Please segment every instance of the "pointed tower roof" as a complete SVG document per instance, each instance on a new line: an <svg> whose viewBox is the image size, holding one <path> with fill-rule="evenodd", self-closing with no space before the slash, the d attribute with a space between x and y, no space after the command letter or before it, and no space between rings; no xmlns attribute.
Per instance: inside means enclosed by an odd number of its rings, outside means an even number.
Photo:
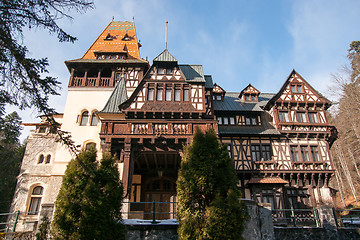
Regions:
<svg viewBox="0 0 360 240"><path fill-rule="evenodd" d="M176 58L172 55L171 56L170 52L166 49L156 57L153 60L153 62L176 62L176 63L178 62Z"/></svg>
<svg viewBox="0 0 360 240"><path fill-rule="evenodd" d="M118 113L120 112L119 107L120 104L124 103L127 99L127 95L124 78L121 78L118 82L109 99L104 108L99 112L104 113Z"/></svg>
<svg viewBox="0 0 360 240"><path fill-rule="evenodd" d="M136 34L135 26L134 22L130 21L112 21L103 31L100 35L90 47L81 59L96 59L94 52L109 52L114 53L119 52L123 52L126 44L126 48L129 59L130 58L140 59L139 46Z"/></svg>

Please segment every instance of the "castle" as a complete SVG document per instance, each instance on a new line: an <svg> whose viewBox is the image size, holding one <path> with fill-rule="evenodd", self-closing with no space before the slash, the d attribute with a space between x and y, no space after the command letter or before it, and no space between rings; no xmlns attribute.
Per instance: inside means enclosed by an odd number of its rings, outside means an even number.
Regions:
<svg viewBox="0 0 360 240"><path fill-rule="evenodd" d="M203 73L202 65L179 64L177 59L166 49L153 59L152 65L140 57L139 50L141 46L137 39L134 22L124 22L112 21L104 30L81 58L65 62L70 74L67 99L64 112L53 116L60 125L61 130L70 132L73 140L79 149L95 146L100 157L104 149L110 151L118 157L118 165L125 192L126 200L132 202L149 202L154 200L164 202L176 201L176 180L184 143L190 143L196 127L202 130L214 129L222 143L226 144L239 180L238 185L245 198L264 203L271 203L273 209L308 208L324 204L333 205L335 191L327 185L335 172L329 150L337 135L336 129L327 122L326 110L332 104L311 86L300 74L293 70L285 80L278 93L262 93L250 84L240 92L228 92L219 85L214 83L212 77ZM28 139L11 211L28 212L19 218L16 231L34 230L44 212L52 213L57 196L67 164L74 156L68 148L57 140L57 136L51 132L45 115L39 124L24 124L36 127ZM129 207L139 212L146 211L133 204Z"/></svg>

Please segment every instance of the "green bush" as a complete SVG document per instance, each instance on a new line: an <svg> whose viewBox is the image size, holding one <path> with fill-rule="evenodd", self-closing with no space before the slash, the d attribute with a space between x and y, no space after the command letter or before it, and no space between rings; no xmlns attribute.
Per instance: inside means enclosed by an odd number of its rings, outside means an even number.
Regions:
<svg viewBox="0 0 360 240"><path fill-rule="evenodd" d="M222 146L213 130L209 130L204 134L198 129L191 144L185 147L177 182L178 210L178 215L179 225L178 229L179 239L242 239L241 235L244 229L244 222L248 216L247 209L244 203L240 202L241 194L237 186L238 181L232 160L230 158L226 146Z"/></svg>
<svg viewBox="0 0 360 240"><path fill-rule="evenodd" d="M60 191L55 204L55 213L52 225L52 233L55 239L68 239L77 240L84 239L88 240L93 239L125 239L125 232L124 227L121 221L121 211L123 196L123 188L119 178L119 173L115 162L117 161L108 153L104 153L99 165L96 159L96 151L94 148L81 152L77 158L73 160L68 164Z"/></svg>

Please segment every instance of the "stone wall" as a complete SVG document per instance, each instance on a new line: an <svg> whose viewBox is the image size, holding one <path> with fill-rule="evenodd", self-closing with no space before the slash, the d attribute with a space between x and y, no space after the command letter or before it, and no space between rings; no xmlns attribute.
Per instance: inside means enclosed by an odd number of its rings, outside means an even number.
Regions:
<svg viewBox="0 0 360 240"><path fill-rule="evenodd" d="M360 233L359 229L339 229L336 231L329 231L324 228L287 228L275 227L274 229L275 235L275 239L278 240L290 239L295 240L315 240L313 239L320 240L356 240L360 239Z"/></svg>
<svg viewBox="0 0 360 240"><path fill-rule="evenodd" d="M136 226L127 226L126 240L157 240L161 239L172 240L176 240L178 239L177 230L177 225L140 225Z"/></svg>

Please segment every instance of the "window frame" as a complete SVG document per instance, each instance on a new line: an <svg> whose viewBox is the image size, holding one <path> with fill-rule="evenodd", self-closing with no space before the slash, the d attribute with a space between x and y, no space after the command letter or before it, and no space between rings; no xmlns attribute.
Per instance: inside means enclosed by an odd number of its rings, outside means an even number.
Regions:
<svg viewBox="0 0 360 240"><path fill-rule="evenodd" d="M245 114L245 122L244 120L245 125L250 126L257 126L261 125L259 121L259 116L253 116L255 115L251 116L251 115L246 116Z"/></svg>
<svg viewBox="0 0 360 240"><path fill-rule="evenodd" d="M290 120L290 116L289 111L279 111L279 118L280 122L291 122Z"/></svg>
<svg viewBox="0 0 360 240"><path fill-rule="evenodd" d="M165 101L172 101L172 89L170 88L166 88L165 91Z"/></svg>
<svg viewBox="0 0 360 240"><path fill-rule="evenodd" d="M183 101L189 101L190 99L190 90L188 88L184 88L183 91Z"/></svg>
<svg viewBox="0 0 360 240"><path fill-rule="evenodd" d="M149 86L147 93L147 101L154 101L155 89L154 88L150 88Z"/></svg>
<svg viewBox="0 0 360 240"><path fill-rule="evenodd" d="M42 200L41 202L44 193L44 189L43 187L39 185L36 185L32 187L30 192L28 205L27 210L27 215L29 215L34 216L39 214L40 212L41 204ZM40 193L35 192L36 189L40 189ZM36 211L33 211L34 210Z"/></svg>
<svg viewBox="0 0 360 240"><path fill-rule="evenodd" d="M38 158L37 157L38 161L37 159L37 164L43 164L45 160L45 158L44 154L40 154Z"/></svg>
<svg viewBox="0 0 360 240"><path fill-rule="evenodd" d="M311 145L305 145L301 144L299 145L290 145L290 147L291 161L295 163L306 163L323 162L322 156L318 145L314 145L310 144ZM299 159L295 161L295 156Z"/></svg>
<svg viewBox="0 0 360 240"><path fill-rule="evenodd" d="M272 150L271 143L254 143L256 144L251 144L250 148L252 161L255 162L263 161L267 162L272 161L273 154Z"/></svg>
<svg viewBox="0 0 360 240"><path fill-rule="evenodd" d="M52 158L51 154L48 154L45 159L45 164L50 164L51 162L51 158Z"/></svg>
<svg viewBox="0 0 360 240"><path fill-rule="evenodd" d="M296 117L298 122L301 123L306 123L308 122L306 114L306 112L300 111L301 112L296 112Z"/></svg>
<svg viewBox="0 0 360 240"><path fill-rule="evenodd" d="M309 123L320 123L318 113L316 112L308 112L307 116L308 116Z"/></svg>
<svg viewBox="0 0 360 240"><path fill-rule="evenodd" d="M97 116L96 115L96 111L93 111L91 115L90 124L90 126L97 126L99 124L99 120ZM94 124L94 117L96 120L96 124Z"/></svg>
<svg viewBox="0 0 360 240"><path fill-rule="evenodd" d="M88 110L84 110L81 114L80 121L79 125L82 126L86 126L88 125L90 116L89 117L89 112ZM86 120L84 120L84 117L86 117Z"/></svg>
<svg viewBox="0 0 360 240"><path fill-rule="evenodd" d="M159 88L161 87L157 88L156 95L156 101L163 101L163 88Z"/></svg>

